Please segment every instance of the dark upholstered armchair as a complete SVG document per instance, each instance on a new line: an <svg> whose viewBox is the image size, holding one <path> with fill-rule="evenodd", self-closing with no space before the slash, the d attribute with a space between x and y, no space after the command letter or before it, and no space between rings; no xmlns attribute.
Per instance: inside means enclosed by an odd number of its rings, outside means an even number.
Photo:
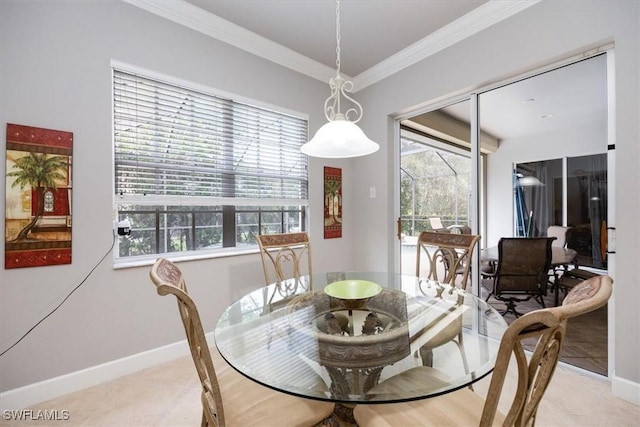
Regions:
<svg viewBox="0 0 640 427"><path fill-rule="evenodd" d="M499 258L495 272L491 274L483 273L484 278L483 284L490 292L487 301L492 297L506 304L506 309L502 314L512 313L517 317L523 315L516 310L516 303L529 300L533 297L545 308L543 297L546 293L547 285L547 273L551 265L551 258L552 252L551 247L554 237L540 237L530 238L518 237L516 238L501 238L498 245Z"/></svg>

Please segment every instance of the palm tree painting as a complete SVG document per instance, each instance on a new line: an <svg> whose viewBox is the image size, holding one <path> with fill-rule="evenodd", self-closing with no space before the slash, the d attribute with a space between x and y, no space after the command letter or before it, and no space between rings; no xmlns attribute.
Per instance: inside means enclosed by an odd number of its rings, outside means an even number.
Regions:
<svg viewBox="0 0 640 427"><path fill-rule="evenodd" d="M324 167L324 238L338 238L342 236L342 183L341 168Z"/></svg>
<svg viewBox="0 0 640 427"><path fill-rule="evenodd" d="M71 185L72 133L12 124L7 124L6 177L5 254L5 268L13 268L71 263Z"/></svg>
<svg viewBox="0 0 640 427"><path fill-rule="evenodd" d="M32 188L42 188L42 191L37 191L37 208L35 214L30 222L21 230L13 241L16 242L29 240L29 232L35 227L39 220L43 215L45 207L45 196L50 189L57 190L57 186L56 181L66 180L66 170L68 166L66 158L59 156L51 156L41 153L30 153L25 156L18 158L13 166L16 171L8 172L6 177L14 177L15 179L11 185L13 187L19 186L21 190L28 186Z"/></svg>

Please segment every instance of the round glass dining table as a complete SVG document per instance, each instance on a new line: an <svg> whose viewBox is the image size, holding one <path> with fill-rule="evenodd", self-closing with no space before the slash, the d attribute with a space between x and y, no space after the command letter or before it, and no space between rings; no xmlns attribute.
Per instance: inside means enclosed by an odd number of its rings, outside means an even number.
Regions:
<svg viewBox="0 0 640 427"><path fill-rule="evenodd" d="M417 277L375 272L336 272L317 274L272 284L249 293L233 303L220 316L215 328L215 344L222 357L235 369L248 378L272 389L302 397L348 404L389 403L428 398L466 387L490 373L493 369L500 341L507 325L501 315L485 302L472 294ZM353 295L331 296L324 289L331 284L332 288L365 286L374 292L363 298ZM414 372L420 372L419 376L400 381L393 381Z"/></svg>

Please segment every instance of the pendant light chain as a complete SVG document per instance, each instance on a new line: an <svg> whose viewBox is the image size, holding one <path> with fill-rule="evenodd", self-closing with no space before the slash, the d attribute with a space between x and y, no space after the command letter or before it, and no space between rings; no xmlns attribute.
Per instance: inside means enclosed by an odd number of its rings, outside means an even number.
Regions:
<svg viewBox="0 0 640 427"><path fill-rule="evenodd" d="M344 79L340 76L340 45L341 37L340 8L340 0L336 0L336 76L329 79L330 95L324 102L324 112L328 122L320 128L312 139L301 147L301 152L309 156L328 158L346 158L362 156L376 152L379 148L378 144L367 138L364 133L356 124L362 117L362 106L349 95L353 89L353 83ZM341 100L342 96L354 105L343 113L341 109Z"/></svg>
<svg viewBox="0 0 640 427"><path fill-rule="evenodd" d="M340 42L341 38L340 31L341 30L340 25L340 0L336 0L336 58L337 76L341 75L340 74Z"/></svg>

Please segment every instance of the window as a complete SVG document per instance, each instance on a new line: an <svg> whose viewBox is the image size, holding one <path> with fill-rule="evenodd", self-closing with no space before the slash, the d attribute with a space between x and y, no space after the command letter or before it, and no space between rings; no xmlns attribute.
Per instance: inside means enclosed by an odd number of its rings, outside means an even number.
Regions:
<svg viewBox="0 0 640 427"><path fill-rule="evenodd" d="M195 89L125 71L113 69L114 115L114 144L115 208L119 220L129 219L132 232L128 238L120 239L117 259L197 251L217 252L256 244L255 236L262 233L276 233L304 230L308 197L307 158L298 150L307 139L307 119L240 102L199 89Z"/></svg>

